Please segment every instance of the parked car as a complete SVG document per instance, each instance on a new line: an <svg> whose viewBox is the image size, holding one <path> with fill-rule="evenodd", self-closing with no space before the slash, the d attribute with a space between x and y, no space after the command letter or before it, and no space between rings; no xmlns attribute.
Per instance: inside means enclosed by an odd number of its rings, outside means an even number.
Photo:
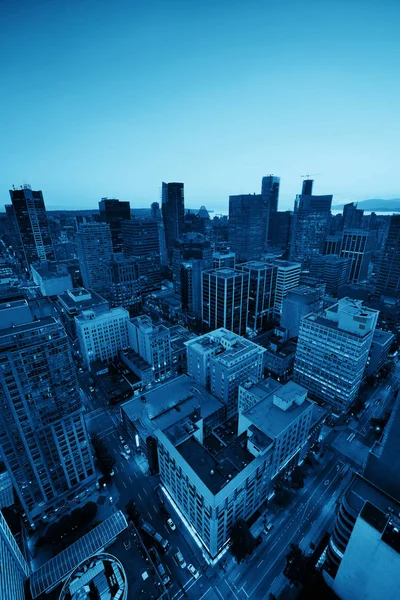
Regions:
<svg viewBox="0 0 400 600"><path fill-rule="evenodd" d="M270 533L274 526L273 523L270 523L264 528L264 532L267 536Z"/></svg>
<svg viewBox="0 0 400 600"><path fill-rule="evenodd" d="M186 562L181 552L179 550L174 556L174 558L177 564L183 569L186 567Z"/></svg>
<svg viewBox="0 0 400 600"><path fill-rule="evenodd" d="M94 391L95 391L93 386L90 386L89 389L92 394Z"/></svg>
<svg viewBox="0 0 400 600"><path fill-rule="evenodd" d="M124 444L124 449L127 454L130 454L131 452L131 450L127 444Z"/></svg>
<svg viewBox="0 0 400 600"><path fill-rule="evenodd" d="M176 526L171 518L168 518L167 521L167 523L169 527L172 530L170 531L174 531L176 530Z"/></svg>
<svg viewBox="0 0 400 600"><path fill-rule="evenodd" d="M192 564L189 564L187 568L190 573L195 579L196 580L198 579L200 575L198 571L196 569Z"/></svg>
<svg viewBox="0 0 400 600"><path fill-rule="evenodd" d="M128 454L125 452L123 451L120 453L122 457L126 460L130 459L129 458Z"/></svg>
<svg viewBox="0 0 400 600"><path fill-rule="evenodd" d="M122 445L123 444L124 446L125 442L124 438L120 435L119 434L119 439Z"/></svg>

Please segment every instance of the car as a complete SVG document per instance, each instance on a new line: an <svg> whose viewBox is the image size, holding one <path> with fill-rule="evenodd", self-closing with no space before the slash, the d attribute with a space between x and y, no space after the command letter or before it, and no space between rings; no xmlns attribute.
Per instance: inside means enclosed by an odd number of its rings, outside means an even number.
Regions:
<svg viewBox="0 0 400 600"><path fill-rule="evenodd" d="M187 568L190 573L195 579L196 581L200 576L200 575L198 571L196 569L192 564L189 564Z"/></svg>
<svg viewBox="0 0 400 600"><path fill-rule="evenodd" d="M111 469L109 473L109 474L111 477L115 475L114 469Z"/></svg>
<svg viewBox="0 0 400 600"><path fill-rule="evenodd" d="M183 569L186 567L186 562L181 552L179 550L176 554L175 552L174 558L177 564Z"/></svg>
<svg viewBox="0 0 400 600"><path fill-rule="evenodd" d="M119 439L122 444L123 444L124 446L125 442L124 438L120 435L119 434Z"/></svg>
<svg viewBox="0 0 400 600"><path fill-rule="evenodd" d="M120 453L122 457L126 460L130 459L129 458L128 454L125 452L123 451Z"/></svg>
<svg viewBox="0 0 400 600"><path fill-rule="evenodd" d="M109 503L112 504L113 502L113 498L111 495L109 498Z"/></svg>
<svg viewBox="0 0 400 600"><path fill-rule="evenodd" d="M94 391L94 387L92 386L90 386L89 389L92 394Z"/></svg>
<svg viewBox="0 0 400 600"><path fill-rule="evenodd" d="M262 536L260 535L258 535L256 539L255 546L258 547L262 542Z"/></svg>
<svg viewBox="0 0 400 600"><path fill-rule="evenodd" d="M131 450L127 444L124 444L124 449L127 454L130 454L131 452Z"/></svg>
<svg viewBox="0 0 400 600"><path fill-rule="evenodd" d="M81 368L79 368L79 373L83 373L83 369Z"/></svg>
<svg viewBox="0 0 400 600"><path fill-rule="evenodd" d="M168 518L167 521L167 523L169 527L172 530L170 531L174 531L176 530L176 526L171 518Z"/></svg>
<svg viewBox="0 0 400 600"><path fill-rule="evenodd" d="M381 402L380 398L379 400L378 398L375 402L376 405L379 405Z"/></svg>
<svg viewBox="0 0 400 600"><path fill-rule="evenodd" d="M269 523L264 529L264 532L267 536L273 528L274 527L273 523Z"/></svg>

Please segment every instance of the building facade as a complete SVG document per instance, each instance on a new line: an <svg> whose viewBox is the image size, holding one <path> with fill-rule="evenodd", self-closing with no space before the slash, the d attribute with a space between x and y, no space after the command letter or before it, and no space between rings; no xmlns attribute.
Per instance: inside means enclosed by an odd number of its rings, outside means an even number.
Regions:
<svg viewBox="0 0 400 600"><path fill-rule="evenodd" d="M204 271L202 275L202 319L204 324L211 329L217 329L222 327L240 335L246 333L248 313L249 281L249 274L246 272L232 269L222 268L216 270Z"/></svg>
<svg viewBox="0 0 400 600"><path fill-rule="evenodd" d="M0 597L3 600L25 600L26 597L25 592L24 582L30 575L31 571L28 563L22 554L15 539L12 534L0 509Z"/></svg>
<svg viewBox="0 0 400 600"><path fill-rule="evenodd" d="M281 320L280 325L287 329L290 338L297 337L299 332L300 324L303 317L310 313L321 313L323 309L323 300L324 286L311 287L306 285L299 285L289 291L283 301Z"/></svg>
<svg viewBox="0 0 400 600"><path fill-rule="evenodd" d="M366 279L368 275L368 270L372 257L375 239L375 232L362 229L345 229L343 232L340 254L342 258L351 258L351 267L349 277L349 282L358 282Z"/></svg>
<svg viewBox="0 0 400 600"><path fill-rule="evenodd" d="M267 261L268 264L276 268L276 284L275 289L274 310L273 310L275 318L280 319L283 306L283 301L289 291L299 285L301 270L301 264L278 259L273 261Z"/></svg>
<svg viewBox="0 0 400 600"><path fill-rule="evenodd" d="M226 268L230 268L234 269L236 264L236 256L235 252L212 252L212 262L213 260L212 269Z"/></svg>
<svg viewBox="0 0 400 600"><path fill-rule="evenodd" d="M115 199L103 198L99 203L100 221L109 224L111 233L113 252L122 252L122 241L121 222L124 220L131 220L130 207L130 203L127 201L122 201Z"/></svg>
<svg viewBox="0 0 400 600"><path fill-rule="evenodd" d="M249 261L251 262L239 264L237 270L249 273L249 290L248 313L248 321L247 326L254 331L262 331L266 326L269 320L273 317L275 300L277 275L278 267L261 261Z"/></svg>
<svg viewBox="0 0 400 600"><path fill-rule="evenodd" d="M350 271L352 264L352 260L349 256L347 258L332 254L328 254L325 256L320 256L313 259L311 262L310 273L326 285L326 292L331 295L337 297L339 292L339 289L348 283L350 275Z"/></svg>
<svg viewBox="0 0 400 600"><path fill-rule="evenodd" d="M177 293L181 293L181 267L183 263L192 260L199 260L203 261L204 269L212 269L212 252L210 243L202 234L196 233L186 233L181 236L174 242L172 250L172 272L174 288Z"/></svg>
<svg viewBox="0 0 400 600"><path fill-rule="evenodd" d="M162 380L171 375L171 351L170 330L166 327L162 325L153 325L150 317L143 315L132 319L128 323L129 344L132 349L151 366L154 375L153 380L158 381Z"/></svg>
<svg viewBox="0 0 400 600"><path fill-rule="evenodd" d="M75 318L77 338L78 338L82 360L85 366L89 367L92 362L99 360L106 362L110 362L118 356L119 351L129 347L128 328L129 312L123 308L119 307L110 309L109 311L98 314L93 309L85 310Z"/></svg>
<svg viewBox="0 0 400 600"><path fill-rule="evenodd" d="M149 220L133 220L129 221L123 221L121 226L123 247L123 252L126 257L135 257L139 270L140 284L142 293L147 293L161 289L161 254L159 224L155 221Z"/></svg>
<svg viewBox="0 0 400 600"><path fill-rule="evenodd" d="M80 224L76 238L76 244L83 284L86 289L92 289L100 293L107 293L109 288L109 266L113 252L112 240L110 226L106 223L89 222Z"/></svg>
<svg viewBox="0 0 400 600"><path fill-rule="evenodd" d="M122 307L129 311L130 316L135 316L139 313L141 306L141 293L139 277L139 269L135 258L131 257L126 257L120 253L114 254L110 262L110 281L109 296L112 307Z"/></svg>
<svg viewBox="0 0 400 600"><path fill-rule="evenodd" d="M229 232L229 240L231 247L235 252L238 260L243 261L255 259L259 260L265 248L268 229L268 207L266 197L260 194L249 194L245 195L237 195L229 197L229 220L228 224Z"/></svg>
<svg viewBox="0 0 400 600"><path fill-rule="evenodd" d="M397 297L400 297L400 215L391 215L389 230L380 262L378 279L377 284L377 290L380 294Z"/></svg>
<svg viewBox="0 0 400 600"><path fill-rule="evenodd" d="M166 251L167 251L169 262L172 260L172 252L174 243L184 232L184 184L175 182L169 183L162 182L162 214L164 227Z"/></svg>

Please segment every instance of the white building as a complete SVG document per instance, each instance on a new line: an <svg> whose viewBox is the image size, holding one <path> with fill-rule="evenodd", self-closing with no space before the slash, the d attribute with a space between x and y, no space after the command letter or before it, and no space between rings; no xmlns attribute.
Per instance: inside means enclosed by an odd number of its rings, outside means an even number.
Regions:
<svg viewBox="0 0 400 600"><path fill-rule="evenodd" d="M282 312L283 301L286 296L288 291L299 285L301 269L301 263L292 262L283 260L274 260L271 264L277 267L275 292L274 313L275 317L279 318Z"/></svg>
<svg viewBox="0 0 400 600"><path fill-rule="evenodd" d="M123 308L119 307L97 315L94 310L85 310L79 315L75 317L76 327L76 331L80 346L80 350L84 364L88 367L94 360L101 360L105 362L109 362L117 357L120 350L127 348L129 345L128 330L129 312Z"/></svg>
<svg viewBox="0 0 400 600"><path fill-rule="evenodd" d="M162 325L153 325L150 317L144 315L131 319L128 323L129 346L146 361L152 368L155 381L163 379L171 374L171 351L170 330L166 327Z"/></svg>
<svg viewBox="0 0 400 600"><path fill-rule="evenodd" d="M346 411L356 399L367 361L379 311L363 307L362 302L348 298L343 298L337 303L325 310L325 315L312 314L305 316L301 321L294 367L294 380L309 390L315 397L330 404L339 411Z"/></svg>

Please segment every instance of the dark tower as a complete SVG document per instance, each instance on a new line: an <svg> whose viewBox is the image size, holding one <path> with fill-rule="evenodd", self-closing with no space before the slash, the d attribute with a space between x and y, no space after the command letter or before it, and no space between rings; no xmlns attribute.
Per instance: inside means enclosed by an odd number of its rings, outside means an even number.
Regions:
<svg viewBox="0 0 400 600"><path fill-rule="evenodd" d="M166 183L162 182L162 214L164 226L166 247L168 255L169 263L172 259L172 252L174 243L184 231L184 183Z"/></svg>

